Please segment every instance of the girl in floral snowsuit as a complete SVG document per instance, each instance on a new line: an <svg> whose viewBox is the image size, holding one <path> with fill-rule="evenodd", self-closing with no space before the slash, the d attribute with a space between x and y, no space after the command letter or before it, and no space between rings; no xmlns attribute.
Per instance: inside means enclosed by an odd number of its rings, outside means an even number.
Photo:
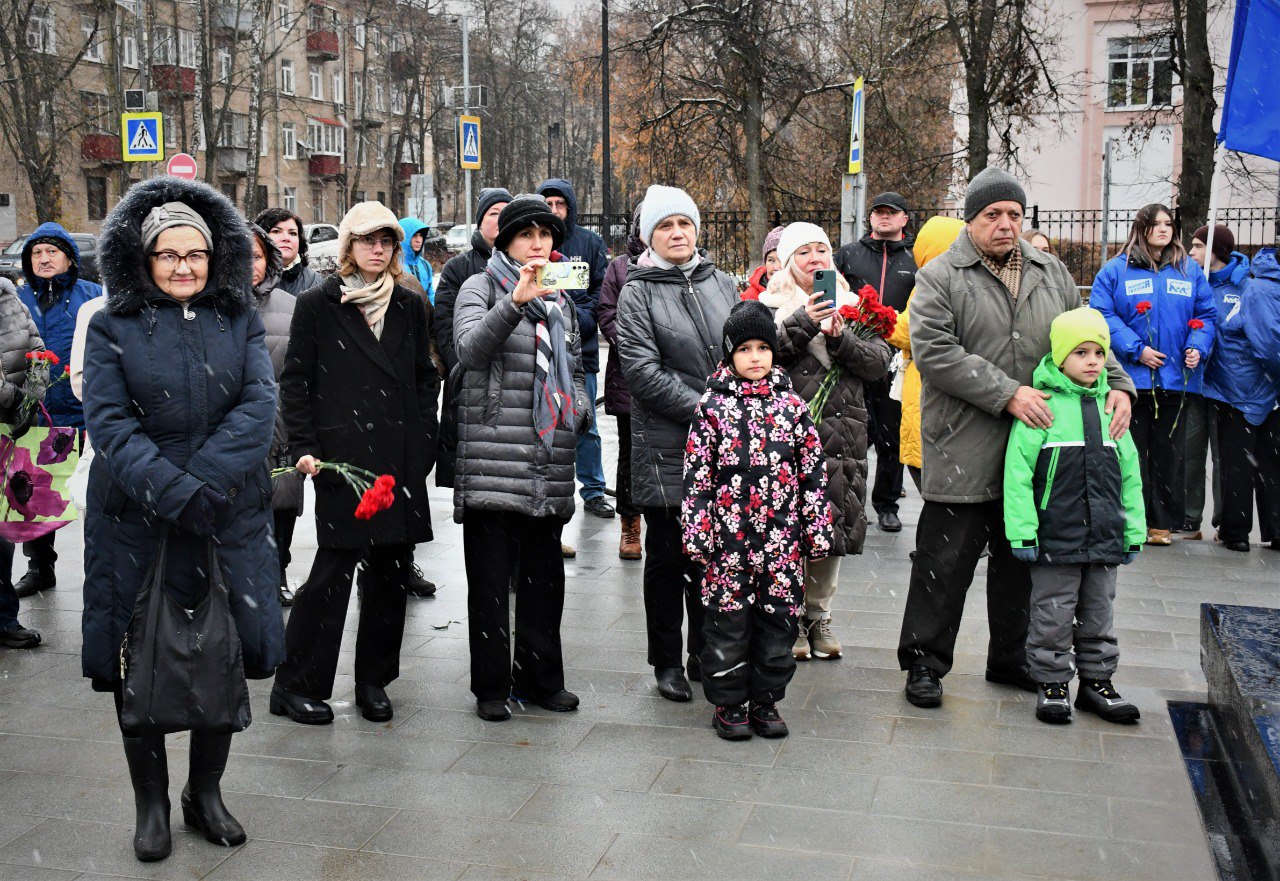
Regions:
<svg viewBox="0 0 1280 881"><path fill-rule="evenodd" d="M706 568L701 600L707 609L704 625L703 685L707 700L716 706L712 727L725 739L786 736L788 728L776 708L797 666L791 652L803 603L804 559L824 557L830 552L834 535L826 499L821 443L803 400L793 393L787 372L772 366L777 341L776 328L769 310L754 300L736 304L724 326L724 361L710 379L686 443L682 516L685 553Z"/></svg>

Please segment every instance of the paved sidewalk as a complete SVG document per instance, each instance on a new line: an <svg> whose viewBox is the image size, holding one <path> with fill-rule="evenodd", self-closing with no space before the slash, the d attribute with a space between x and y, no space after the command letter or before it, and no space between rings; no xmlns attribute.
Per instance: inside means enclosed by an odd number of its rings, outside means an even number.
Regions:
<svg viewBox="0 0 1280 881"><path fill-rule="evenodd" d="M1214 872L1165 709L1167 698L1202 699L1196 616L1200 601L1276 605L1280 597L1280 552L1237 554L1200 542L1149 550L1121 575L1117 614L1122 656L1118 684L1144 711L1140 727L1117 728L1087 716L1060 730L1034 721L1032 696L983 681L985 596L975 584L943 709L919 710L903 700L895 652L920 501L903 502L904 531L894 537L871 529L865 554L844 566L833 620L847 651L843 660L802 664L783 707L794 734L783 742L724 743L711 734L704 702L676 705L657 698L646 662L639 564L617 560L618 523L579 514L565 533L580 555L569 567L564 625L568 686L584 698L579 713L519 712L509 724L484 723L474 716L468 674L461 536L447 494L432 491L437 540L419 549L419 563L442 587L436 600L411 600L401 677L390 689L397 716L386 726L365 722L352 705L353 604L336 693L336 725L310 729L268 714L267 683L252 683L254 724L237 738L223 789L251 839L241 849L216 848L176 824L174 853L165 863L141 864L131 855L132 799L109 696L93 693L79 674L80 528L58 534L60 588L23 604L22 621L43 630L46 646L31 652L0 651L0 879L43 881L113 877L375 881L397 879L904 879L1211 879ZM169 738L174 806L185 777L187 737ZM313 522L300 527L293 576L304 579L314 545ZM612 450L613 419L604 419L607 450Z"/></svg>

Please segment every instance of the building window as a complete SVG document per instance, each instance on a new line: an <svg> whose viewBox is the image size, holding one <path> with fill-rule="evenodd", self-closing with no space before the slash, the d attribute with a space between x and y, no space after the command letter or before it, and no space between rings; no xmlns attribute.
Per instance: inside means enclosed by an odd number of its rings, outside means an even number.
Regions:
<svg viewBox="0 0 1280 881"><path fill-rule="evenodd" d="M332 97L335 104L345 104L345 87L343 71L340 67L333 73L332 80Z"/></svg>
<svg viewBox="0 0 1280 881"><path fill-rule="evenodd" d="M366 23L362 21L354 27L354 41L356 46L361 49L365 48L366 40Z"/></svg>
<svg viewBox="0 0 1280 881"><path fill-rule="evenodd" d="M308 120L308 139L311 153L315 154L345 156L345 130L339 125L333 125L315 120Z"/></svg>
<svg viewBox="0 0 1280 881"><path fill-rule="evenodd" d="M386 203L386 197L384 191L377 191L377 201L384 204Z"/></svg>
<svg viewBox="0 0 1280 881"><path fill-rule="evenodd" d="M376 166L380 167L384 167L386 158L387 146L387 140L386 135L379 134L377 145Z"/></svg>
<svg viewBox="0 0 1280 881"><path fill-rule="evenodd" d="M248 149L248 115L229 111L224 114L222 122L219 127L217 146L225 148Z"/></svg>
<svg viewBox="0 0 1280 881"><path fill-rule="evenodd" d="M47 8L40 10L33 10L28 20L26 39L28 47L42 53L51 54L56 51L56 38L55 34L56 20L52 9Z"/></svg>
<svg viewBox="0 0 1280 881"><path fill-rule="evenodd" d="M312 218L313 222L324 222L325 217L324 212L324 190L321 185L315 184L310 187L310 191L312 210Z"/></svg>
<svg viewBox="0 0 1280 881"><path fill-rule="evenodd" d="M296 90L295 83L294 65L292 59L282 59L280 63L280 89L283 94L288 95L294 95Z"/></svg>
<svg viewBox="0 0 1280 881"><path fill-rule="evenodd" d="M178 29L178 64L183 67L190 68L196 68L196 35L194 31Z"/></svg>
<svg viewBox="0 0 1280 881"><path fill-rule="evenodd" d="M284 159L297 159L297 144L295 123L281 123L282 155Z"/></svg>
<svg viewBox="0 0 1280 881"><path fill-rule="evenodd" d="M406 109L406 92L403 86L396 84L392 86L391 102L392 112L399 114L404 114Z"/></svg>
<svg viewBox="0 0 1280 881"><path fill-rule="evenodd" d="M161 25L155 27L152 49L152 64L175 65L177 53L174 28L169 26Z"/></svg>
<svg viewBox="0 0 1280 881"><path fill-rule="evenodd" d="M283 187L282 206L287 210L296 213L297 209L297 191L296 187Z"/></svg>
<svg viewBox="0 0 1280 881"><path fill-rule="evenodd" d="M374 106L380 112L386 112L385 95L385 88L382 79L374 79Z"/></svg>
<svg viewBox="0 0 1280 881"><path fill-rule="evenodd" d="M323 72L321 66L317 64L309 64L310 98L317 100L323 100Z"/></svg>
<svg viewBox="0 0 1280 881"><path fill-rule="evenodd" d="M98 28L96 16L81 15L81 27L83 39L88 42L83 57L85 61L100 63L104 60L102 31Z"/></svg>
<svg viewBox="0 0 1280 881"><path fill-rule="evenodd" d="M237 199L237 185L234 181L221 184L220 188L224 195L234 204Z"/></svg>
<svg viewBox="0 0 1280 881"><path fill-rule="evenodd" d="M136 35L128 34L123 36L121 48L121 63L125 68L136 69L139 67Z"/></svg>
<svg viewBox="0 0 1280 881"><path fill-rule="evenodd" d="M1134 38L1108 39L1108 72L1107 105L1108 109L1142 109L1172 106L1173 69L1168 42L1164 40L1146 40Z"/></svg>
<svg viewBox="0 0 1280 881"><path fill-rule="evenodd" d="M358 203L366 201L366 192L363 190L357 190L355 193L355 199L354 201Z"/></svg>
<svg viewBox="0 0 1280 881"><path fill-rule="evenodd" d="M270 133L270 123L264 118L261 123L261 129L258 136L259 140L259 155L264 157L268 155L270 151L271 140ZM261 203L265 207L265 201Z"/></svg>
<svg viewBox="0 0 1280 881"><path fill-rule="evenodd" d="M276 24L278 29L284 31L289 30L292 25L292 21L291 0L277 0L275 8L276 10Z"/></svg>
<svg viewBox="0 0 1280 881"><path fill-rule="evenodd" d="M103 220L107 213L107 178L98 176L88 176L86 180L87 206L87 219L92 220Z"/></svg>
<svg viewBox="0 0 1280 881"><path fill-rule="evenodd" d="M80 103L84 110L84 120L90 131L101 133L119 134L118 120L112 113L109 99L105 95L87 91L79 91Z"/></svg>
<svg viewBox="0 0 1280 881"><path fill-rule="evenodd" d="M219 82L225 82L229 80L231 72L232 55L228 47L222 46L217 49L217 69Z"/></svg>
<svg viewBox="0 0 1280 881"><path fill-rule="evenodd" d="M364 82L362 74L353 74L353 100L354 114L357 119L362 118L364 114Z"/></svg>

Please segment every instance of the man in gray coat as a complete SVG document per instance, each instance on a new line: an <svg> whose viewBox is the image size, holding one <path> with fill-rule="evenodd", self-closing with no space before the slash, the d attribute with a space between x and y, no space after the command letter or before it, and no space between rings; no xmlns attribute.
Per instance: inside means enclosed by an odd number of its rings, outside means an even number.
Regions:
<svg viewBox="0 0 1280 881"><path fill-rule="evenodd" d="M1049 328L1056 315L1082 305L1074 280L1060 261L1029 246L1019 236L1026 200L1023 188L1005 171L989 167L971 180L963 207L967 229L947 252L920 270L910 312L911 350L922 377L923 508L917 531L917 545L898 652L901 669L908 671L906 697L918 707L938 707L942 699L941 678L950 670L965 598L982 551L989 548L987 600L990 633L986 680L1037 691L1026 670L1025 649L1031 583L1029 566L1014 558L1003 527L1002 490L1004 452L1014 418L1034 427L1047 428L1054 417L1044 402L1048 395L1031 387L1033 369L1050 349ZM1111 389L1105 409L1112 414L1111 435L1117 439L1128 429L1134 385L1112 356L1107 363Z"/></svg>

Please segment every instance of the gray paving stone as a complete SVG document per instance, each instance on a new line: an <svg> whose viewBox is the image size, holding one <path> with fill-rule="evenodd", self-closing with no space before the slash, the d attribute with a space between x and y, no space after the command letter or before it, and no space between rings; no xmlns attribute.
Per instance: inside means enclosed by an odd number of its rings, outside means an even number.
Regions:
<svg viewBox="0 0 1280 881"><path fill-rule="evenodd" d="M260 881L278 878L307 879L324 879L328 881L449 881L458 878L465 865L431 859L331 848L326 848L252 840L206 877L213 881Z"/></svg>
<svg viewBox="0 0 1280 881"><path fill-rule="evenodd" d="M1184 844L1201 833L1201 821L1198 813L1194 807L1181 800L1143 801L1127 798L1107 798L1110 815L1110 831L1112 838L1178 844Z"/></svg>
<svg viewBox="0 0 1280 881"><path fill-rule="evenodd" d="M630 725L603 722L594 726L583 740L581 745L595 750L610 749L671 758L726 762L738 765L772 765L780 746L777 741L758 738L746 741L731 742L718 739L709 727L704 730L667 727L656 725Z"/></svg>
<svg viewBox="0 0 1280 881"><path fill-rule="evenodd" d="M461 816L498 819L510 818L538 788L537 782L492 776L464 774L444 774L420 775L399 770L354 764L343 767L311 796L312 800L424 810L452 811ZM494 773L500 773L503 768L493 768Z"/></svg>
<svg viewBox="0 0 1280 881"><path fill-rule="evenodd" d="M732 776L725 775L722 767L716 763L695 761L671 761L663 770L651 791L700 798L723 799L760 804L827 808L864 811L869 809L877 778L873 775L850 772L839 766L810 771L787 768L757 768L745 767Z"/></svg>
<svg viewBox="0 0 1280 881"><path fill-rule="evenodd" d="M1084 836L996 829L990 827L987 831L986 868L1007 874L1021 872L1028 875L1055 878L1070 877L1079 881L1166 881L1183 878L1189 881L1211 881L1216 875L1206 847L1199 841L1185 845L1125 841Z"/></svg>
<svg viewBox="0 0 1280 881"><path fill-rule="evenodd" d="M314 800L251 795L226 791L223 796L227 807L241 823L253 842L267 841L348 849L357 849L366 842L396 814L395 808L322 802Z"/></svg>
<svg viewBox="0 0 1280 881"><path fill-rule="evenodd" d="M879 779L871 809L872 814L1018 829L1049 831L1071 830L1079 834L1106 835L1110 830L1106 799L1098 796L1002 787L971 785L886 776Z"/></svg>
<svg viewBox="0 0 1280 881"><path fill-rule="evenodd" d="M849 768L871 776L888 775L922 779L985 784L991 781L993 756L986 752L886 744L853 743L800 737L789 737L779 755L774 767L821 771Z"/></svg>
<svg viewBox="0 0 1280 881"><path fill-rule="evenodd" d="M668 760L662 757L633 754L618 748L602 748L602 744L596 743L589 747L581 747L571 752L533 747L521 747L502 744L476 744L450 767L450 773L532 780L568 785L647 791L657 778Z"/></svg>
<svg viewBox="0 0 1280 881"><path fill-rule="evenodd" d="M52 869L36 866L26 866L6 864L0 866L0 877L8 881L82 881L89 877L74 870L62 870Z"/></svg>
<svg viewBox="0 0 1280 881"><path fill-rule="evenodd" d="M546 784L541 787L517 813L513 820L544 825L596 829L610 832L652 835L668 838L713 841L732 843L736 841L751 811L751 805L727 800Z"/></svg>
<svg viewBox="0 0 1280 881"><path fill-rule="evenodd" d="M690 881L722 881L727 867L731 866L735 881L774 881L781 878L816 878L844 881L852 871L852 860L845 856L713 843L677 841L641 835L619 834L590 876L594 879L616 879L622 881L633 879L686 879Z"/></svg>
<svg viewBox="0 0 1280 881"><path fill-rule="evenodd" d="M1071 792L1102 796L1122 794L1138 799L1157 801L1171 800L1187 806L1192 804L1189 783L1183 769L1155 767L1145 765L1006 755L995 755L991 783L996 786L1035 789L1050 792Z"/></svg>
<svg viewBox="0 0 1280 881"><path fill-rule="evenodd" d="M184 877L202 877L231 855L232 850L207 843L204 839L175 827L173 835L173 854L164 862L143 864L137 861L132 849L132 831L125 826L83 821L48 819L28 832L0 848L0 866L7 863L83 872L161 879Z"/></svg>

